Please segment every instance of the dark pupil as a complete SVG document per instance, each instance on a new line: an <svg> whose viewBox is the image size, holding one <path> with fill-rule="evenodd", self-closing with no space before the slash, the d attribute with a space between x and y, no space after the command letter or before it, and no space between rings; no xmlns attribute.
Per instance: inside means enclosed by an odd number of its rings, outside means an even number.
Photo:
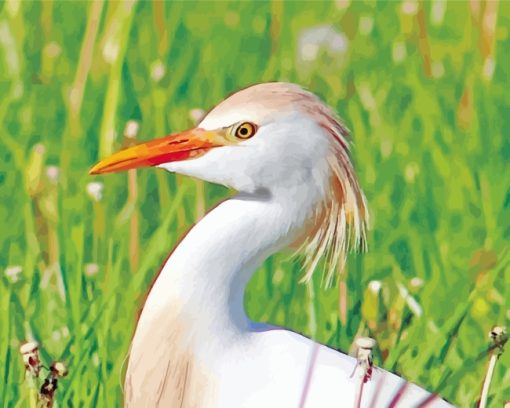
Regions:
<svg viewBox="0 0 510 408"><path fill-rule="evenodd" d="M248 129L246 127L242 127L240 130L240 134L244 136L248 134Z"/></svg>

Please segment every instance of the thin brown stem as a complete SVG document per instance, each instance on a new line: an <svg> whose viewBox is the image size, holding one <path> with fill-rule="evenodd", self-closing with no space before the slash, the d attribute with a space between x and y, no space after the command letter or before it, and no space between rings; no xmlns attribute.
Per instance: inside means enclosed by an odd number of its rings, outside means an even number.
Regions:
<svg viewBox="0 0 510 408"><path fill-rule="evenodd" d="M426 17L423 2L420 1L418 11L416 16L417 20L419 39L418 38L420 52L422 59L425 77L429 78L432 76L430 48L428 38L426 23Z"/></svg>

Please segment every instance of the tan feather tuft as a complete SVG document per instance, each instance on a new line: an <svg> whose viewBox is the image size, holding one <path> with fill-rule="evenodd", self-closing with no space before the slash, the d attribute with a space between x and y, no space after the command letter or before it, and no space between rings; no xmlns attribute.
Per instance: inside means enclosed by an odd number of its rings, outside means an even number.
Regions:
<svg viewBox="0 0 510 408"><path fill-rule="evenodd" d="M344 269L347 252L352 249L359 250L366 250L366 232L368 221L367 205L349 156L348 130L330 108L313 94L294 84L278 82L255 85L237 92L215 107L213 111L219 114L233 110L240 106L248 107L255 105L253 111L258 113L261 119L269 117L276 112L300 110L315 120L330 137L330 153L328 160L330 171L330 188L315 215L314 221L301 240L303 244L298 252L304 255L305 274L302 281L310 280L321 259L325 258L325 283L330 285L337 271Z"/></svg>
<svg viewBox="0 0 510 408"><path fill-rule="evenodd" d="M344 269L348 251L353 250L363 251L367 249L366 242L366 236L368 221L368 213L366 201L360 186L349 156L348 130L334 113L317 98L313 97L315 103L309 103L305 105L307 113L311 115L331 137L331 150L327 159L330 172L330 187L323 201L317 210L312 227L300 250L304 257L304 265L305 273L301 281L309 281L317 268L321 259L324 259L324 273L323 280L326 286L330 286L336 274Z"/></svg>

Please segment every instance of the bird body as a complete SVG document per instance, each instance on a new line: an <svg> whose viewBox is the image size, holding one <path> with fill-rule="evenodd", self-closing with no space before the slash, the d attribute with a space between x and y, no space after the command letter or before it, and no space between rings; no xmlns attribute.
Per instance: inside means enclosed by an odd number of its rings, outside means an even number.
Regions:
<svg viewBox="0 0 510 408"><path fill-rule="evenodd" d="M251 275L262 260L288 243L287 232L293 228L292 220L298 218L289 211L290 203L284 206L267 199L240 195L224 202L214 209L190 231L168 260L149 295L140 318L131 350L126 383L126 395L129 407L171 407L175 406L194 407L314 407L353 406L359 378L350 378L357 364L355 359L314 342L296 333L270 326L251 322L244 312L243 303L244 288ZM378 397L388 403L404 382L396 376L378 369L367 389L375 390L377 381L385 380L385 392ZM416 393L409 393L408 398L418 397L415 401L426 399L428 393L412 388ZM305 394L307 376L311 376L311 385ZM292 201L296 210L303 207L299 201ZM230 257L218 257L217 253L228 253ZM216 239L210 240L212 231ZM370 400L367 390L365 399Z"/></svg>
<svg viewBox="0 0 510 408"><path fill-rule="evenodd" d="M327 107L311 94L294 85L281 83L260 84L236 93L214 108L195 129L122 151L92 168L92 174L148 165L157 165L171 171L234 187L239 193L218 205L190 230L168 259L149 293L138 323L131 347L125 383L125 403L127 407L354 407L362 379L356 374L357 360L291 331L251 321L245 313L243 302L246 284L259 265L270 255L292 244L301 243L305 250L311 270L315 269L319 255L328 257L330 267L335 268L342 264L348 246L360 246L363 239L366 216L365 202L348 156L345 129ZM401 389L405 382L395 375L376 367L372 377L363 386L362 406L386 406L398 395L400 407L412 407L431 395L413 384ZM450 406L446 402L436 399L429 406Z"/></svg>

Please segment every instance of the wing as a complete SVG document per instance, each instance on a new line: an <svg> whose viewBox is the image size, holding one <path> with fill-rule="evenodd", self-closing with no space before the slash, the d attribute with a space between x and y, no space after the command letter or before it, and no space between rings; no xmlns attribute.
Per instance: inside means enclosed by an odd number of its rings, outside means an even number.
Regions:
<svg viewBox="0 0 510 408"><path fill-rule="evenodd" d="M143 321L143 315L136 331L131 348L125 382L125 408L154 408L158 407L171 408L175 407L190 408L211 406L213 400L208 390L212 389L212 380L200 368L195 359L189 346L191 339L187 338L186 331L185 319L177 315L169 318L168 314L164 316L152 316L151 322Z"/></svg>

